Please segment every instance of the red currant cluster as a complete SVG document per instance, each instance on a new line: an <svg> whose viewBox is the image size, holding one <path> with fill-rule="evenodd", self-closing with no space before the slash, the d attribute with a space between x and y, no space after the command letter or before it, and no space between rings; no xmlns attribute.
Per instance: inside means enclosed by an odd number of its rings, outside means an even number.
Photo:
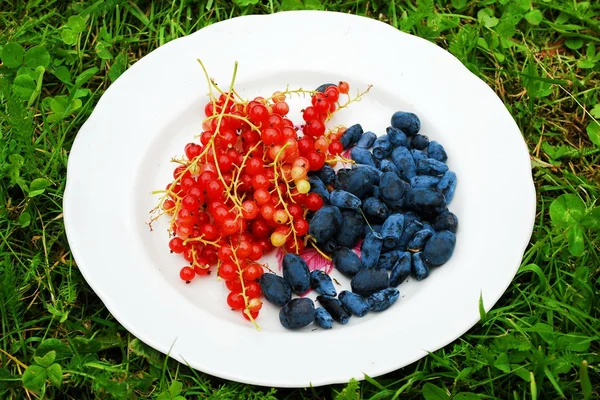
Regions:
<svg viewBox="0 0 600 400"><path fill-rule="evenodd" d="M306 214L317 210L323 206L323 200L317 193L310 193L311 186L307 178L308 171L318 171L326 163L334 165L343 158L339 155L343 148L339 140L345 128L335 128L327 132L326 123L337 109L346 106L339 103L340 93L348 93L348 83L341 82L336 86L330 86L323 92L301 90L276 92L269 98L257 97L250 101L244 101L233 88L217 97L212 95L212 88L220 89L213 83L211 87L210 101L205 108L206 117L199 143L188 143L185 147L185 157L173 173L174 180L166 186L160 207L163 212L172 216L170 228L173 236L169 243L170 251L181 254L189 264L181 269L180 278L188 283L198 275L209 275L213 266L218 266L218 276L224 280L230 292L226 301L233 310L241 310L246 318L254 321L261 308L261 290L257 281L263 273L263 265L257 264L261 257L275 247L283 247L289 252L300 254L308 243ZM286 117L290 109L285 97L293 93L310 94L313 105L302 111L305 122L301 138L291 120Z"/></svg>

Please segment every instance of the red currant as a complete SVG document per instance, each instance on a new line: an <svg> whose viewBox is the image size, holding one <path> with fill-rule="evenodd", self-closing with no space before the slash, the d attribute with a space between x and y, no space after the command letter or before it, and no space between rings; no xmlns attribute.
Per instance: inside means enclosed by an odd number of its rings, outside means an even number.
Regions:
<svg viewBox="0 0 600 400"><path fill-rule="evenodd" d="M236 279L239 277L238 269L232 262L228 261L224 262L220 265L218 274L223 280L228 281Z"/></svg>
<svg viewBox="0 0 600 400"><path fill-rule="evenodd" d="M348 94L349 92L349 85L347 82L341 81L340 81L338 85L339 92L343 94Z"/></svg>
<svg viewBox="0 0 600 400"><path fill-rule="evenodd" d="M315 193L311 193L306 196L305 205L309 210L314 212L318 210L322 207L324 203L322 197Z"/></svg>
<svg viewBox="0 0 600 400"><path fill-rule="evenodd" d="M246 290L246 295L250 298L257 298L261 296L262 292L259 283L252 281L248 282L245 282Z"/></svg>
<svg viewBox="0 0 600 400"><path fill-rule="evenodd" d="M180 271L180 278L187 283L190 283L194 278L196 274L193 268L192 268L188 266L184 266Z"/></svg>
<svg viewBox="0 0 600 400"><path fill-rule="evenodd" d="M227 303L231 308L235 310L239 310L243 309L245 305L245 301L243 296L241 293L235 292L230 292L228 296L227 297Z"/></svg>
<svg viewBox="0 0 600 400"><path fill-rule="evenodd" d="M250 281L254 281L258 279L262 276L263 272L263 268L260 266L256 264L251 264L245 268L242 273L244 280Z"/></svg>
<svg viewBox="0 0 600 400"><path fill-rule="evenodd" d="M169 248L170 248L172 252L179 254L183 252L185 248L183 244L183 240L181 238L175 237L169 241Z"/></svg>

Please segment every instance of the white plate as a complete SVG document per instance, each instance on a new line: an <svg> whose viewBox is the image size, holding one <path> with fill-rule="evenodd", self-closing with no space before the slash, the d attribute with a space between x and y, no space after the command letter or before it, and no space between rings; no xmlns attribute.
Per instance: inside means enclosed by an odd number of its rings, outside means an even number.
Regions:
<svg viewBox="0 0 600 400"><path fill-rule="evenodd" d="M106 91L75 140L69 160L64 206L65 223L72 252L86 280L118 321L145 343L201 371L227 379L266 386L301 387L347 382L352 377L376 376L398 369L455 340L479 320L478 301L481 294L488 311L505 291L515 274L532 231L535 211L535 197L528 151L517 126L496 94L449 53L432 44L371 19L344 14L320 12L289 12L266 16L247 16L222 22L165 45L138 61ZM196 58L203 59L212 77L224 87L229 85L233 63L239 61L236 88L245 96L265 95L286 86L312 88L327 82L348 81L354 89L374 85L364 100L339 113L334 123L361 123L365 129L383 133L394 110L412 110L421 117L423 133L446 146L449 167L457 173L459 182L451 208L461 219L455 253L449 263L432 271L430 278L420 282L412 281L400 285L402 299L385 312L352 319L349 324L329 331L308 329L298 332L285 331L279 324L276 308L266 304L260 314L261 332L226 306L227 289L212 276L186 285L177 277L183 258L169 254L165 219L148 229L149 211L157 201L149 192L163 188L172 174L171 156L180 156L184 145L200 132L207 87ZM295 99L292 105L295 121L307 99ZM349 281L338 277L345 286Z"/></svg>

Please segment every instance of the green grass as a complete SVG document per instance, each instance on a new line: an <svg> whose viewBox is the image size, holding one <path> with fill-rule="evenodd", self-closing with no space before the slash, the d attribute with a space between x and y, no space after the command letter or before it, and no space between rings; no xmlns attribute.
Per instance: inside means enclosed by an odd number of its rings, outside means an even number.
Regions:
<svg viewBox="0 0 600 400"><path fill-rule="evenodd" d="M269 398L408 399L588 399L600 397L599 361L600 341L600 215L598 200L600 176L600 127L592 118L600 119L600 36L600 3L571 0L392 1L338 0L275 1L229 0L154 2L37 0L28 2L4 0L0 9L0 176L0 399L49 398L215 398L265 399ZM538 196L537 215L533 236L517 276L497 305L469 332L446 347L399 371L357 383L300 390L271 390L225 381L199 373L168 359L138 341L114 320L81 276L69 250L62 219L62 201L69 150L77 132L104 91L127 67L158 46L224 19L252 13L269 13L299 7L318 8L368 15L425 38L450 51L495 90L514 116L529 146Z"/></svg>

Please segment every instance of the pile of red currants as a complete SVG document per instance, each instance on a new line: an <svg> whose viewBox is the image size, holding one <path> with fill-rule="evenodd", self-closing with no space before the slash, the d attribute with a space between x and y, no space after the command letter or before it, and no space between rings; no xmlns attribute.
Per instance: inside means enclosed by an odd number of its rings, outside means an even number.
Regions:
<svg viewBox="0 0 600 400"><path fill-rule="evenodd" d="M288 252L299 254L309 245L316 246L307 235L309 225L306 219L307 213L316 211L324 205L319 194L312 192L307 175L310 171L318 171L326 164L334 166L339 162L352 162L341 155L343 148L340 139L345 127L327 128L327 123L336 111L359 99L362 93L352 100L346 81L335 85L325 85L313 91L299 89L276 92L267 98L257 97L250 101L242 100L231 84L229 92L224 92L210 80L210 99L204 110L206 116L198 142L187 143L184 150L185 157L174 161L180 164L174 169L173 179L164 190L154 192L162 195L154 220L165 214L171 216L169 247L172 253L181 254L188 264L180 270L180 278L188 283L198 276L209 275L214 267L230 291L226 301L230 308L241 311L245 318L254 322L262 306L260 286L257 281L262 275L264 266L258 263L262 256L277 247L282 247ZM303 124L297 128L287 116L290 108L285 99L293 94L310 95L311 105L302 110ZM339 95L346 95L347 101L342 104Z"/></svg>

